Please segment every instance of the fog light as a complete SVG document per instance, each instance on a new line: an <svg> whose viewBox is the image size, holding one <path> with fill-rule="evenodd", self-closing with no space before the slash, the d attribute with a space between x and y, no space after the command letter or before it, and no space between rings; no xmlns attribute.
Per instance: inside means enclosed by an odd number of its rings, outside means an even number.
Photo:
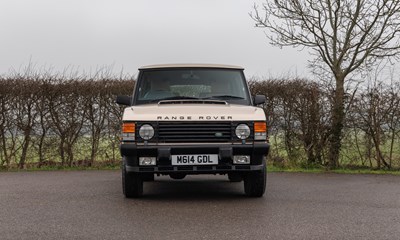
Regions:
<svg viewBox="0 0 400 240"><path fill-rule="evenodd" d="M156 157L139 157L139 165L143 166L156 165Z"/></svg>
<svg viewBox="0 0 400 240"><path fill-rule="evenodd" d="M236 155L238 156L234 156L233 159L233 163L236 164L250 164L250 156L244 155Z"/></svg>

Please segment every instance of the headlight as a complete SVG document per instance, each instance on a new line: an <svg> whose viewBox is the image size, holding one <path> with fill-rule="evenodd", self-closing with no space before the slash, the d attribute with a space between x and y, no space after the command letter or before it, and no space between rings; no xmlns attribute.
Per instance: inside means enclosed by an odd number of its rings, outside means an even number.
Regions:
<svg viewBox="0 0 400 240"><path fill-rule="evenodd" d="M139 130L139 134L142 139L146 140L150 140L154 135L154 129L151 125L147 124L145 124L141 126Z"/></svg>
<svg viewBox="0 0 400 240"><path fill-rule="evenodd" d="M245 139L249 137L250 135L250 128L245 124L239 124L236 128L235 132L236 136L240 139Z"/></svg>

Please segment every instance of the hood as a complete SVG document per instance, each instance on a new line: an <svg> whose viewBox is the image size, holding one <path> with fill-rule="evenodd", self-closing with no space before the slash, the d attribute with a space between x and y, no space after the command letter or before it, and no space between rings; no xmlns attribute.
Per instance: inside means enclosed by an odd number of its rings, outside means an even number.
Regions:
<svg viewBox="0 0 400 240"><path fill-rule="evenodd" d="M265 115L263 109L257 107L231 104L222 105L208 104L146 104L148 105L132 106L125 109L123 119L125 121L265 121Z"/></svg>

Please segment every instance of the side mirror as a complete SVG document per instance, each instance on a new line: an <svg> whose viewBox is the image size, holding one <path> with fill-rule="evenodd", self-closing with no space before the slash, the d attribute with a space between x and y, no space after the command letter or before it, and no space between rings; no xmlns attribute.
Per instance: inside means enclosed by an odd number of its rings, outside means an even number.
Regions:
<svg viewBox="0 0 400 240"><path fill-rule="evenodd" d="M132 98L129 96L123 95L121 96L117 96L116 101L117 104L122 105L130 106L132 101Z"/></svg>
<svg viewBox="0 0 400 240"><path fill-rule="evenodd" d="M254 105L256 106L262 104L266 102L266 98L265 95L255 95L254 98Z"/></svg>

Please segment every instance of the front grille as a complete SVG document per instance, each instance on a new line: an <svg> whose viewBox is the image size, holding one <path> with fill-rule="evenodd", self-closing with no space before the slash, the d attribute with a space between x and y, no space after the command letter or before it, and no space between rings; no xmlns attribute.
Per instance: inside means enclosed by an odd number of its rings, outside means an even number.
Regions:
<svg viewBox="0 0 400 240"><path fill-rule="evenodd" d="M232 140L232 126L231 122L164 122L162 121L158 123L158 141L167 143L180 142L228 142Z"/></svg>

